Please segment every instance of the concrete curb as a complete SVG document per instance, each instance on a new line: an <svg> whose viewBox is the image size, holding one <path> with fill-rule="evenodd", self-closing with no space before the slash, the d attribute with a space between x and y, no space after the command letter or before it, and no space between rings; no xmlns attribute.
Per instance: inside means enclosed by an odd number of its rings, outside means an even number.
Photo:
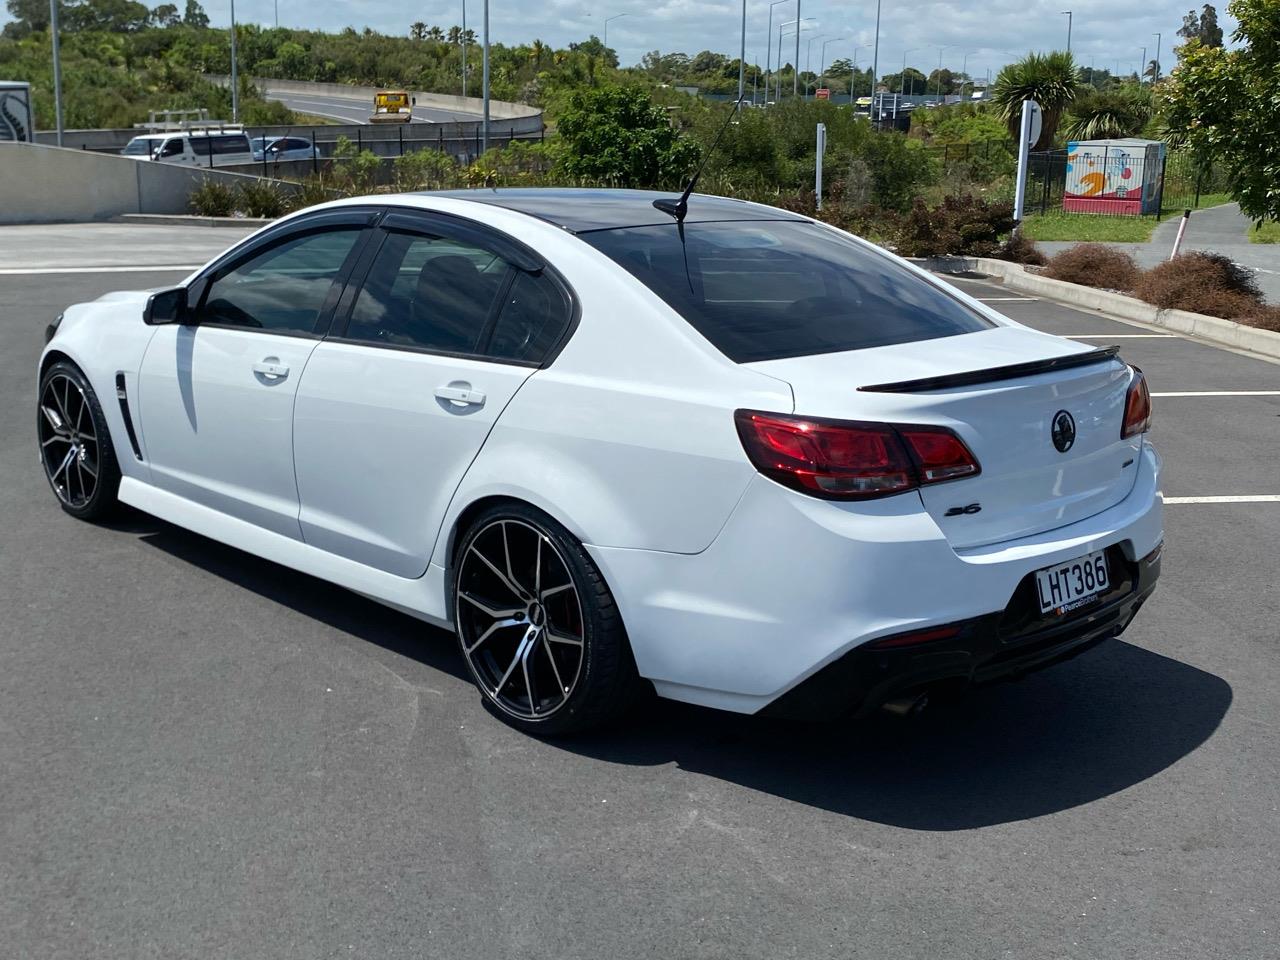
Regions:
<svg viewBox="0 0 1280 960"><path fill-rule="evenodd" d="M238 217L211 217L191 215L141 214L125 214L111 218L111 222L124 223L160 225L203 226L208 227L261 227L275 221L269 219Z"/></svg>
<svg viewBox="0 0 1280 960"><path fill-rule="evenodd" d="M1023 265L989 258L937 257L916 261L927 270L942 273L974 272L1000 278L1010 290L1037 294L1075 306L1094 310L1120 318L1164 328L1226 346L1280 359L1280 333L1264 330L1224 319L1184 311L1159 308L1129 296L1048 278L1030 271Z"/></svg>

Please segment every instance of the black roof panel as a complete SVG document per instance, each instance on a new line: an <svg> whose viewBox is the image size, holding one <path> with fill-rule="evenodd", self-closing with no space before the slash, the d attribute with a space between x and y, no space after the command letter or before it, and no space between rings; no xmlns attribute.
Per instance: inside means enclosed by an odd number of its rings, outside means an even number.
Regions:
<svg viewBox="0 0 1280 960"><path fill-rule="evenodd" d="M653 207L653 201L660 198L679 199L679 193L621 189L561 188L496 188L430 192L431 196L441 196L495 205L530 215L557 225L573 233L675 222L671 216ZM804 221L804 217L772 207L740 200L694 193L689 199L686 223L752 220L787 220Z"/></svg>

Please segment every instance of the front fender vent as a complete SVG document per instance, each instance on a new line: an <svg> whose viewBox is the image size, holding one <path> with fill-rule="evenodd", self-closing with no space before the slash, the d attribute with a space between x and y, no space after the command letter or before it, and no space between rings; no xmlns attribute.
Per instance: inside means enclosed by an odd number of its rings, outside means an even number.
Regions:
<svg viewBox="0 0 1280 960"><path fill-rule="evenodd" d="M133 454L137 460L143 461L142 455L132 419L128 402L126 380L123 372L118 372L115 377L116 392L122 417Z"/></svg>

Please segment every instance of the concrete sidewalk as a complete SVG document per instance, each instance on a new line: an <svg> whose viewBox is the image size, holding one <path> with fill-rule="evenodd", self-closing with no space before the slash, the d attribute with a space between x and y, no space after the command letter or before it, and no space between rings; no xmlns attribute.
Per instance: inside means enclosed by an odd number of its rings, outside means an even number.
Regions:
<svg viewBox="0 0 1280 960"><path fill-rule="evenodd" d="M1183 252L1202 251L1221 253L1254 271L1267 302L1280 304L1280 245L1249 244L1247 233L1252 222L1240 212L1237 204L1230 203L1192 213L1182 248ZM1143 268L1149 268L1168 259L1173 247L1181 217L1175 216L1162 221L1156 228L1150 241L1143 243L1116 243L1108 245L1129 251ZM1049 256L1073 246L1075 242L1053 241L1036 244Z"/></svg>

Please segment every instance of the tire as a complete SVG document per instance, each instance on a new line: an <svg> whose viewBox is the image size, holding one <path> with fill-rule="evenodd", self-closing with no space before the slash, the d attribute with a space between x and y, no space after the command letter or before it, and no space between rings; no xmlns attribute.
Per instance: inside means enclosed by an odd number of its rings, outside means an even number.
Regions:
<svg viewBox="0 0 1280 960"><path fill-rule="evenodd" d="M460 541L452 571L455 630L465 663L487 706L508 724L536 736L556 736L589 730L616 720L630 708L642 687L618 607L602 575L579 541L555 520L526 504L504 502L478 514Z"/></svg>
<svg viewBox="0 0 1280 960"><path fill-rule="evenodd" d="M60 361L51 366L41 378L36 413L40 457L46 478L64 511L82 520L98 520L109 516L118 506L117 496L121 474L103 410L88 380L80 369L70 362Z"/></svg>

